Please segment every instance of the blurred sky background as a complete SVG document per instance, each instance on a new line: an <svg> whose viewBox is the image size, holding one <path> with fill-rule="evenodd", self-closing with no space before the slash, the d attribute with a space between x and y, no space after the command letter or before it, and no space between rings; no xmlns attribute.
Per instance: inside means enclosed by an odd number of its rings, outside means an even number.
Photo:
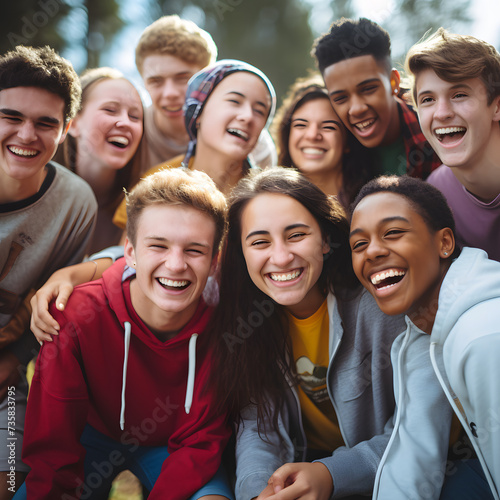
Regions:
<svg viewBox="0 0 500 500"><path fill-rule="evenodd" d="M330 23L344 15L348 17L366 17L382 25L391 35L394 64L400 70L406 51L429 29L434 31L441 25L453 32L472 35L487 41L500 50L500 0L0 0L0 51L5 51L20 43L34 45L49 44L70 60L78 72L98 64L116 67L135 83L140 91L145 103L149 105L149 97L143 88L140 77L135 68L134 49L143 29L161 15L175 13L196 23L211 33L219 48L219 58L233 58L246 60L263 70L275 85L280 101L288 88L298 76L303 76L315 65L310 53L313 40L328 30Z"/></svg>

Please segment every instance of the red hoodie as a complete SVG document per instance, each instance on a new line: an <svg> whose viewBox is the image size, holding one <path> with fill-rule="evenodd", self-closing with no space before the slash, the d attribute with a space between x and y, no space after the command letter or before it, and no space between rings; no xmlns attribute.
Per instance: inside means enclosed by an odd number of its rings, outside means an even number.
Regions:
<svg viewBox="0 0 500 500"><path fill-rule="evenodd" d="M82 484L84 477L83 467L85 450L80 443L81 434L87 423L102 433L121 443L144 446L168 446L169 457L164 461L160 475L148 499L186 499L208 482L218 469L222 453L231 432L224 415L214 415L212 395L206 384L211 364L206 339L203 335L211 310L202 300L190 322L171 340L162 342L153 335L134 311L130 300L129 279L122 280L125 264L121 258L97 281L76 287L63 313L52 305L50 311L61 327L59 336L55 336L53 343L45 343L39 354L29 396L26 418L22 460L32 468L26 479L28 499L37 499L78 498L75 489ZM188 376L190 339L195 332L200 335L196 342L196 366L192 404L189 414L185 410ZM128 354L125 359L126 329L131 332ZM119 428L121 412L124 419L124 429Z"/></svg>

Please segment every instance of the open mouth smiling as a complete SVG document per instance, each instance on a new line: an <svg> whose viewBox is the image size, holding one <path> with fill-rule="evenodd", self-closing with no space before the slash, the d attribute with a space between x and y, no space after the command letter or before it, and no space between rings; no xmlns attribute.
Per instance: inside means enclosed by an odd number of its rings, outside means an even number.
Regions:
<svg viewBox="0 0 500 500"><path fill-rule="evenodd" d="M297 269L290 271L282 273L278 273L274 272L268 273L269 278L273 281L279 282L283 282L290 281L297 278L298 277L302 274L303 270L303 268L299 268L301 269Z"/></svg>
<svg viewBox="0 0 500 500"><path fill-rule="evenodd" d="M187 280L173 280L166 278L157 278L157 280L163 288L170 290L177 290L177 291L186 289L191 283L191 281Z"/></svg>
<svg viewBox="0 0 500 500"><path fill-rule="evenodd" d="M370 118L372 119L364 120L364 121L353 124L353 127L359 131L362 132L369 128L375 123L376 119L377 118Z"/></svg>
<svg viewBox="0 0 500 500"><path fill-rule="evenodd" d="M444 127L440 128L434 129L434 133L437 138L439 142L450 142L454 140L457 140L463 137L466 131L466 127Z"/></svg>
<svg viewBox="0 0 500 500"><path fill-rule="evenodd" d="M33 157L39 154L39 151L32 149L28 149L22 148L15 146L7 146L8 150L15 155L21 157Z"/></svg>
<svg viewBox="0 0 500 500"><path fill-rule="evenodd" d="M372 274L369 279L373 286L378 290L385 289L395 285L403 279L406 274L406 270L395 268L387 269L383 271Z"/></svg>
<svg viewBox="0 0 500 500"><path fill-rule="evenodd" d="M245 141L248 141L249 139L249 134L239 129L235 128L228 128L227 131L230 134L236 137L240 138Z"/></svg>
<svg viewBox="0 0 500 500"><path fill-rule="evenodd" d="M107 139L107 142L113 145L122 149L126 148L128 146L129 142L129 141L126 137L122 136L112 136Z"/></svg>

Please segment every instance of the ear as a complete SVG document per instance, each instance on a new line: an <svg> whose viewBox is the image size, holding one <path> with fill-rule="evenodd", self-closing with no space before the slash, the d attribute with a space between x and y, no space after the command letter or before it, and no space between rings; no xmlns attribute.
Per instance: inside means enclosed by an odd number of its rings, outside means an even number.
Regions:
<svg viewBox="0 0 500 500"><path fill-rule="evenodd" d="M391 89L392 93L396 95L398 94L400 86L401 77L399 72L397 69L393 68L390 75Z"/></svg>
<svg viewBox="0 0 500 500"><path fill-rule="evenodd" d="M450 258L454 251L455 247L455 241L452 230L449 228L444 228L439 230L437 234L439 245L439 251L441 259L446 259Z"/></svg>
<svg viewBox="0 0 500 500"><path fill-rule="evenodd" d="M68 132L72 124L73 120L69 120L65 127L64 128L60 138L58 144L62 144L65 139Z"/></svg>
<svg viewBox="0 0 500 500"><path fill-rule="evenodd" d="M219 258L220 253L218 252L213 256L210 268L210 276L215 276L217 270Z"/></svg>
<svg viewBox="0 0 500 500"><path fill-rule="evenodd" d="M494 98L492 103L493 109L493 121L499 122L500 120L500 95Z"/></svg>
<svg viewBox="0 0 500 500"><path fill-rule="evenodd" d="M135 267L136 263L136 260L135 251L128 237L125 239L124 250L124 255L126 262L129 267Z"/></svg>
<svg viewBox="0 0 500 500"><path fill-rule="evenodd" d="M332 249L329 243L326 239L323 239L322 248L322 252L324 256L328 255L332 250Z"/></svg>

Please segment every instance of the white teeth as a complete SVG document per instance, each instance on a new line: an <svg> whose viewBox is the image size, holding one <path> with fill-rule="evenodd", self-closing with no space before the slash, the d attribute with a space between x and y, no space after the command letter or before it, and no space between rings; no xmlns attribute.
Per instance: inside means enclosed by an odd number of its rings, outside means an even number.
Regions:
<svg viewBox="0 0 500 500"><path fill-rule="evenodd" d="M245 140L247 140L249 139L249 135L245 132L239 129L233 128L228 128L227 131L231 134L241 138Z"/></svg>
<svg viewBox="0 0 500 500"><path fill-rule="evenodd" d="M391 270L384 272L371 276L370 280L374 286L378 284L384 280L390 277L399 276L403 276L406 274L405 271L400 271L392 269Z"/></svg>
<svg viewBox="0 0 500 500"><path fill-rule="evenodd" d="M126 137L122 136L113 136L108 138L108 142L111 143L116 143L120 145L126 146L129 144L129 140Z"/></svg>
<svg viewBox="0 0 500 500"><path fill-rule="evenodd" d="M298 269L294 271L289 273L279 273L281 274L274 273L270 273L270 276L273 281L278 281L282 282L287 281L294 279L300 275L302 271Z"/></svg>
<svg viewBox="0 0 500 500"><path fill-rule="evenodd" d="M374 123L375 120L374 119L370 119L363 122L358 123L354 125L358 130L362 130L370 126Z"/></svg>
<svg viewBox="0 0 500 500"><path fill-rule="evenodd" d="M34 156L38 154L38 151L30 149L24 149L14 146L8 146L8 149L15 154L19 156Z"/></svg>
<svg viewBox="0 0 500 500"><path fill-rule="evenodd" d="M449 134L452 133L463 132L467 131L465 127L442 127L444 128L435 129L435 133L439 135Z"/></svg>
<svg viewBox="0 0 500 500"><path fill-rule="evenodd" d="M189 281L185 280L172 280L164 278L158 278L158 280L161 284L165 286L176 287L183 287L189 284Z"/></svg>
<svg viewBox="0 0 500 500"><path fill-rule="evenodd" d="M304 154L317 155L323 154L326 152L322 149L312 148L303 148L302 151Z"/></svg>

